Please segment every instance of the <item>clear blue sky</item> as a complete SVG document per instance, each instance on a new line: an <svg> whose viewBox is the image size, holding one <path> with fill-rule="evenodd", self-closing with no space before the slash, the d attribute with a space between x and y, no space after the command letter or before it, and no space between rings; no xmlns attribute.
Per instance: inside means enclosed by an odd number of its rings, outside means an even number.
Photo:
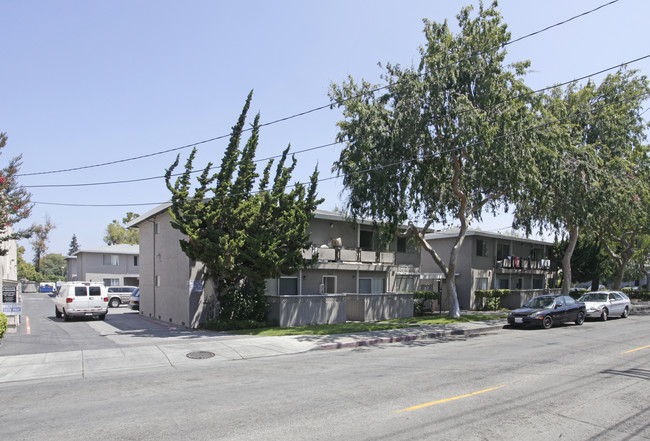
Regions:
<svg viewBox="0 0 650 441"><path fill-rule="evenodd" d="M0 2L0 98L0 130L8 133L9 141L0 160L5 165L10 157L23 154L22 174L41 173L19 178L36 204L27 224L44 222L47 215L57 227L51 232L48 252L66 254L74 233L83 249L102 246L107 224L131 211L142 214L170 197L161 178L129 183L48 188L39 186L57 184L86 184L160 177L179 152L184 161L191 149L110 165L60 173L54 171L130 159L228 134L238 115L248 92L254 88L253 112L259 111L264 123L328 104L328 85L342 82L349 75L380 83L378 62L410 65L418 61L418 47L424 44L422 18L456 24L455 16L465 3L445 0L411 1L221 1L115 0L98 1L5 1ZM525 82L535 89L566 81L650 54L647 31L650 3L646 0L621 0L594 13L508 46L510 61L531 59L532 69ZM277 155L290 142L294 151L333 143L341 113L329 108L263 128L257 159ZM605 4L610 0L538 1L505 0L498 3L514 39ZM298 165L295 180L304 182L317 164L323 179L332 176L331 167L342 147L332 146L297 155ZM318 193L327 200L320 207L327 210L342 204L340 179L322 182ZM195 165L202 166L209 161L219 164L227 139L202 144ZM490 230L509 227L509 216L486 220L480 227ZM649 59L630 65L646 74L650 71ZM28 260L32 255L28 241L22 241ZM592 78L600 83L603 74Z"/></svg>

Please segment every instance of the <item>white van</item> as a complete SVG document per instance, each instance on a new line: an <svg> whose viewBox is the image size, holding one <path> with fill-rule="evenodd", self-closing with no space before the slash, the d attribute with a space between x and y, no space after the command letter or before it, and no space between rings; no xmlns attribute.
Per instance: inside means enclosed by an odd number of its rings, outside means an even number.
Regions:
<svg viewBox="0 0 650 441"><path fill-rule="evenodd" d="M55 298L55 314L57 318L63 317L63 321L67 321L72 317L97 317L103 321L108 311L108 296L104 284L89 282L65 282L60 288Z"/></svg>

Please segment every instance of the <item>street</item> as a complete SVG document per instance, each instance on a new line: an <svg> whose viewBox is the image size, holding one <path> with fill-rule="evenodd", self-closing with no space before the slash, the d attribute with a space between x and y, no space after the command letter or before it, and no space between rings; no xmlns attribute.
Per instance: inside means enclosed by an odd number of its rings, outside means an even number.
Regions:
<svg viewBox="0 0 650 441"><path fill-rule="evenodd" d="M650 322L647 315L634 315L626 319L613 319L607 322L589 321L582 326L564 325L547 330L503 329L495 334L471 338L451 337L349 349L312 351L300 354L226 361L210 364L184 364L171 369L132 369L84 378L56 378L0 384L3 407L0 413L3 440L60 439L251 440L307 440L344 439L367 440L515 440L528 439L597 440L650 439Z"/></svg>

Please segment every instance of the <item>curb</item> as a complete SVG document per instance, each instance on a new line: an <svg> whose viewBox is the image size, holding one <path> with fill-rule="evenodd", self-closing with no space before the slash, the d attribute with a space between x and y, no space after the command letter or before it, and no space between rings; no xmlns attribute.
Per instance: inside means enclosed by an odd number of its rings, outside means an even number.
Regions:
<svg viewBox="0 0 650 441"><path fill-rule="evenodd" d="M484 328L451 330L449 331L441 331L392 337L365 339L347 342L330 343L321 345L315 350L328 350L350 348L383 344L440 338L447 336L471 336L497 332L502 328L494 327L486 327Z"/></svg>

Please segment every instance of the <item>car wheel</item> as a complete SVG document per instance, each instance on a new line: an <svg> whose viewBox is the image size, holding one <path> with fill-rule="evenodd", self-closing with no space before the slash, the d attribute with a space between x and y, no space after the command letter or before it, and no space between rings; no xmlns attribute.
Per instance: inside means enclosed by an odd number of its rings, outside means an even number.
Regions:
<svg viewBox="0 0 650 441"><path fill-rule="evenodd" d="M61 318L62 315L61 312L60 313L58 309L55 305L55 317L57 318Z"/></svg>
<svg viewBox="0 0 650 441"><path fill-rule="evenodd" d="M120 306L120 299L116 298L112 298L109 303L109 306L113 308L116 308Z"/></svg>
<svg viewBox="0 0 650 441"><path fill-rule="evenodd" d="M552 317L550 315L546 315L548 316L545 316L542 322L542 325L544 329L548 329L552 327L553 321Z"/></svg>
<svg viewBox="0 0 650 441"><path fill-rule="evenodd" d="M67 314L65 309L63 309L63 320L67 322L70 321L71 317Z"/></svg>
<svg viewBox="0 0 650 441"><path fill-rule="evenodd" d="M575 324L577 325L581 325L584 323L585 317L584 313L581 311L579 311L576 318Z"/></svg>
<svg viewBox="0 0 650 441"><path fill-rule="evenodd" d="M629 308L626 306L621 316L623 318L627 318L629 315Z"/></svg>
<svg viewBox="0 0 650 441"><path fill-rule="evenodd" d="M608 309L606 308L604 308L601 313L601 317L600 317L602 321L607 321L608 317Z"/></svg>

